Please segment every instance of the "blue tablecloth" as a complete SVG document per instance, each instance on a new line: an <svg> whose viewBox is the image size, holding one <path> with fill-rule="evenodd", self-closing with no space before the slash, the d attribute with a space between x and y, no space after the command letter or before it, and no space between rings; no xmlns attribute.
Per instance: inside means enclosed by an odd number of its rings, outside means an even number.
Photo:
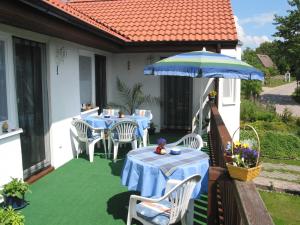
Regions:
<svg viewBox="0 0 300 225"><path fill-rule="evenodd" d="M142 137L144 133L144 129L148 128L150 123L149 119L147 117L137 116L125 116L124 118L114 117L106 118L98 116L89 116L83 119L94 128L105 129L109 129L117 122L127 120L133 121L137 123L138 124L137 135L141 137Z"/></svg>
<svg viewBox="0 0 300 225"><path fill-rule="evenodd" d="M201 181L197 184L191 198L197 198L202 193L207 193L208 187L208 179L209 157L206 153L199 151L189 149L182 147L181 155L172 155L168 154L164 155L158 155L154 153L155 145L150 147L140 148L129 152L126 159L122 173L122 184L129 188L127 189L141 192L141 195L145 197L158 197L163 196L166 185L167 179L172 179L183 180L188 177L195 174L201 174ZM163 167L170 164L174 164L175 167L172 170L167 176ZM195 160L187 160L187 159L195 158Z"/></svg>

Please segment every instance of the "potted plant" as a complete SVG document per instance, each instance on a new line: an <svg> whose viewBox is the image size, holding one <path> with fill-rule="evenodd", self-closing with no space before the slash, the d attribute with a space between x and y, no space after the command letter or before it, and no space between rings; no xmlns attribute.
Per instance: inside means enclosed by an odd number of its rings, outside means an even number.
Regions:
<svg viewBox="0 0 300 225"><path fill-rule="evenodd" d="M209 96L209 100L213 102L214 102L215 98L217 94L218 93L214 90L208 93L210 94L207 96Z"/></svg>
<svg viewBox="0 0 300 225"><path fill-rule="evenodd" d="M4 198L4 203L6 207L10 206L15 209L19 209L24 207L28 204L27 203L25 200L25 193L28 192L29 192L29 187L28 183L22 181L22 179L12 178L12 180L8 183L3 186L3 190L1 190L1 194L2 194Z"/></svg>
<svg viewBox="0 0 300 225"><path fill-rule="evenodd" d="M156 126L153 122L150 122L150 128L149 126L148 131L149 135L151 135L155 134Z"/></svg>
<svg viewBox="0 0 300 225"><path fill-rule="evenodd" d="M0 224L7 225L24 225L24 216L18 212L16 212L13 208L9 207L5 209L0 208Z"/></svg>
<svg viewBox="0 0 300 225"><path fill-rule="evenodd" d="M248 142L240 142L238 141L231 144L232 162L226 163L230 176L233 178L244 181L248 181L253 179L257 176L259 175L262 166L259 164L260 148L260 144L258 135L256 131L253 127L249 125L245 125L245 127L247 127L251 128L254 132L256 136L257 140L257 149L254 148L256 147ZM232 139L236 133L240 128L238 128L234 133Z"/></svg>

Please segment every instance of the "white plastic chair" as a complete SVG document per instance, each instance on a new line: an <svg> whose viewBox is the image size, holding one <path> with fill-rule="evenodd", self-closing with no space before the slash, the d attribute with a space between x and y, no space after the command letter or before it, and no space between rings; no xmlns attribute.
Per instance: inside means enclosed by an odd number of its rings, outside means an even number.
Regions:
<svg viewBox="0 0 300 225"><path fill-rule="evenodd" d="M119 115L119 111L121 110L117 109L103 109L102 114L101 112L100 116L113 116L118 117Z"/></svg>
<svg viewBox="0 0 300 225"><path fill-rule="evenodd" d="M148 118L150 122L153 118L153 116L151 110L137 109L136 109L134 114L132 115L135 116L143 116ZM149 139L148 128L145 128L143 131L143 133L142 142L140 142L144 145L138 147L146 147L148 142L149 142Z"/></svg>
<svg viewBox="0 0 300 225"><path fill-rule="evenodd" d="M120 143L130 143L130 141L132 145L132 149L136 149L137 145L136 130L138 126L136 122L130 121L120 121L122 122L118 122L115 124L113 126L109 131L109 140L108 144L109 154L111 153L111 148L112 142L114 147L113 157L114 161L116 161L118 152L118 148Z"/></svg>
<svg viewBox="0 0 300 225"><path fill-rule="evenodd" d="M185 147L192 148L196 150L201 150L201 149L204 145L208 143L204 143L200 135L193 133L189 133L191 134L188 134L183 137L178 141L173 143L167 144L166 147L172 147L180 145Z"/></svg>
<svg viewBox="0 0 300 225"><path fill-rule="evenodd" d="M174 180L168 180L166 190L164 196L155 199L151 198L147 198L135 195L131 195L130 197L128 213L127 221L127 225L130 225L133 218L138 220L145 225L167 225L176 223L180 221L184 225L186 224L186 216L187 210L191 196L196 185L201 179L200 175L193 175L182 181ZM140 201L139 203L136 201Z"/></svg>
<svg viewBox="0 0 300 225"><path fill-rule="evenodd" d="M90 163L91 162L93 162L94 154L94 150L95 144L101 140L103 141L104 148L105 152L105 156L107 152L104 135L104 131L100 129L96 129L94 128L84 121L79 119L73 119L72 124L76 129L78 137L78 141L81 142L85 143L86 147L86 152L89 156ZM77 153L77 159L78 157L79 151L79 147L76 149ZM88 137L88 133L90 129L90 131L91 137Z"/></svg>

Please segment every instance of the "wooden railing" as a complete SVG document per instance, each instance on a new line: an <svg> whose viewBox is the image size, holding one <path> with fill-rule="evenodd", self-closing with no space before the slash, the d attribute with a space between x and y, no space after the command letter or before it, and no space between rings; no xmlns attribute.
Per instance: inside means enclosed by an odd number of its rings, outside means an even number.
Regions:
<svg viewBox="0 0 300 225"><path fill-rule="evenodd" d="M211 123L210 127L211 159L212 166L210 167L209 174L208 211L208 225L215 225L219 224L230 225L273 225L273 222L253 182L243 182L231 179L228 174L224 157L224 151L228 142L231 141L230 135L220 115L216 106L212 104L211 109Z"/></svg>

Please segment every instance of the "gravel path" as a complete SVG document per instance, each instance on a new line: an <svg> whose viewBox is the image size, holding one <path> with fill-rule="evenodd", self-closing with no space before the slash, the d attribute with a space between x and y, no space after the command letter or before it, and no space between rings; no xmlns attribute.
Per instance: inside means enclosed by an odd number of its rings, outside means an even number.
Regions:
<svg viewBox="0 0 300 225"><path fill-rule="evenodd" d="M262 102L275 104L277 113L282 114L283 111L286 106L294 115L300 117L300 104L294 101L292 97L291 96L295 89L297 85L296 82L292 82L287 84L272 88L264 87L263 86L263 91L261 94L261 98Z"/></svg>

